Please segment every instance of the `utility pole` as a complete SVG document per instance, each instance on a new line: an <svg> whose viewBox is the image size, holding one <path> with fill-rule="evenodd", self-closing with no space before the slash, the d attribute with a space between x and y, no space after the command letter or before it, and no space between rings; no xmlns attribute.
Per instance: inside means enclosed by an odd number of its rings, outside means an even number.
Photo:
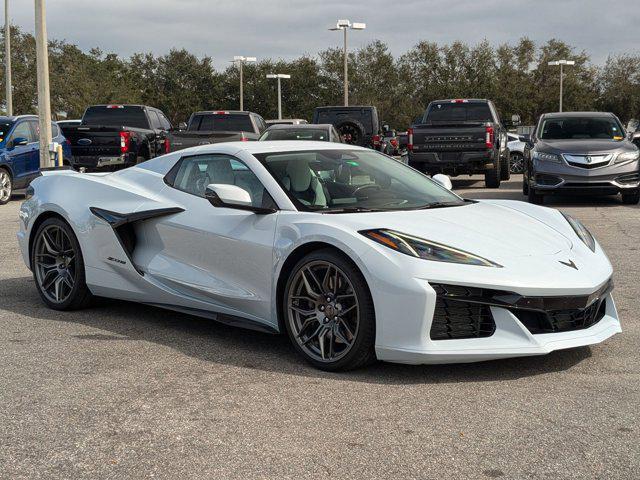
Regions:
<svg viewBox="0 0 640 480"><path fill-rule="evenodd" d="M344 46L343 46L344 90L344 107L349 105L348 93L349 89L348 74L348 56L347 33L347 29L358 30L363 30L367 27L365 23L352 23L347 19L342 19L337 21L336 26L328 30L335 31L343 30Z"/></svg>
<svg viewBox="0 0 640 480"><path fill-rule="evenodd" d="M292 75L286 74L267 74L265 78L272 79L277 79L278 106L278 119L281 120L282 118L282 114L281 83L281 79L290 79Z"/></svg>
<svg viewBox="0 0 640 480"><path fill-rule="evenodd" d="M6 116L13 116L12 95L12 83L11 60L10 31L9 2L9 0L5 0L5 72L6 94Z"/></svg>
<svg viewBox="0 0 640 480"><path fill-rule="evenodd" d="M240 89L240 111L244 111L243 90L243 64L246 62L255 62L257 61L256 57L234 56L232 63L238 63L239 67Z"/></svg>
<svg viewBox="0 0 640 480"><path fill-rule="evenodd" d="M563 112L563 81L564 77L563 68L566 65L572 66L575 65L575 61L567 60L559 60L555 61L549 61L547 65L554 66L560 66L560 81L559 104L559 112Z"/></svg>
<svg viewBox="0 0 640 480"><path fill-rule="evenodd" d="M45 0L35 0L35 16L37 71L38 104L39 126L40 133L39 144L40 168L46 168L52 166L51 155L49 151L52 140L51 127L51 114L49 80L48 55L46 19L46 13Z"/></svg>

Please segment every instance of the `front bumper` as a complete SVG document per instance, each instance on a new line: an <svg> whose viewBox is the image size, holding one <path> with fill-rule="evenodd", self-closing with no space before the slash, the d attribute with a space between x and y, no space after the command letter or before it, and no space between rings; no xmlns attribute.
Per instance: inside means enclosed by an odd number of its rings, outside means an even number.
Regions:
<svg viewBox="0 0 640 480"><path fill-rule="evenodd" d="M635 161L624 164L614 164L590 169L572 166L564 162L560 164L534 160L533 166L532 187L537 191L543 193L551 193L556 192L580 194L605 195L613 195L627 191L632 191L640 188L640 169L639 162Z"/></svg>
<svg viewBox="0 0 640 480"><path fill-rule="evenodd" d="M521 319L525 317L509 304L500 305L499 301L487 306L494 323L491 333L484 337L432 340L434 312L437 308L435 291L431 294L431 287L426 287L426 320L415 332L422 338L417 342L409 342L405 345L376 345L376 355L381 360L400 363L416 364L467 363L506 358L539 355L544 355L556 350L579 347L599 343L621 331L617 310L607 281L589 294L582 293L578 296L537 297L541 302L532 303L528 306L537 307L545 304L551 308L571 305L578 298L583 298L597 309L601 306L601 312L588 327L550 333L535 333L530 322ZM520 305L526 307L530 299L521 296Z"/></svg>

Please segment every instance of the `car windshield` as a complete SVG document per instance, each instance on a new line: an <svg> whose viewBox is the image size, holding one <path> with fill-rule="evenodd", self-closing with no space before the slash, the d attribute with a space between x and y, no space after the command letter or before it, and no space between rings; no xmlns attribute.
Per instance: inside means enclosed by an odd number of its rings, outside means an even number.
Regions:
<svg viewBox="0 0 640 480"><path fill-rule="evenodd" d="M568 139L600 139L623 140L624 134L621 126L615 117L580 117L572 116L570 117L556 117L544 119L539 129L538 136L541 139L551 140Z"/></svg>
<svg viewBox="0 0 640 480"><path fill-rule="evenodd" d="M8 134L11 129L13 122L0 122L0 142L4 141L4 140Z"/></svg>
<svg viewBox="0 0 640 480"><path fill-rule="evenodd" d="M329 141L329 131L326 129L316 129L310 128L296 129L293 128L289 129L279 129L267 130L260 139L261 141L272 140L306 140L325 141Z"/></svg>
<svg viewBox="0 0 640 480"><path fill-rule="evenodd" d="M371 150L318 150L255 154L275 178L300 211L320 211L333 213L421 209L465 205L467 201L459 197L426 176L397 161Z"/></svg>
<svg viewBox="0 0 640 480"><path fill-rule="evenodd" d="M426 113L423 123L437 123L460 122L493 122L490 107L485 103L450 103L441 103L433 104Z"/></svg>

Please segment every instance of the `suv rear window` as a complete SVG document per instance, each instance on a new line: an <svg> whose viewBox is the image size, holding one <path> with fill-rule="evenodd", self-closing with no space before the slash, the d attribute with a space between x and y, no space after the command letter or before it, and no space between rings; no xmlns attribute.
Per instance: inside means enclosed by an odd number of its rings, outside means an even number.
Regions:
<svg viewBox="0 0 640 480"><path fill-rule="evenodd" d="M487 103L439 103L431 105L425 116L424 123L435 122L492 122L493 120L490 108Z"/></svg>
<svg viewBox="0 0 640 480"><path fill-rule="evenodd" d="M82 125L105 126L126 126L130 127L148 129L149 125L142 107L115 105L113 106L94 106L90 107L86 110L82 120Z"/></svg>
<svg viewBox="0 0 640 480"><path fill-rule="evenodd" d="M196 115L190 123L188 130L207 131L234 131L253 132L254 128L249 115L243 114L206 114L202 115Z"/></svg>

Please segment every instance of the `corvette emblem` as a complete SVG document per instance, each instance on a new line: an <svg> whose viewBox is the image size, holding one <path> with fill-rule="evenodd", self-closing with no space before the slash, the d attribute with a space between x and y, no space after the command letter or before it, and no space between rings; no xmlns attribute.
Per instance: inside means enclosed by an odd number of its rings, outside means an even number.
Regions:
<svg viewBox="0 0 640 480"><path fill-rule="evenodd" d="M566 261L568 262L558 260L560 261L558 262L560 263L571 268L573 268L576 270L578 270L578 268L575 263L571 260Z"/></svg>

